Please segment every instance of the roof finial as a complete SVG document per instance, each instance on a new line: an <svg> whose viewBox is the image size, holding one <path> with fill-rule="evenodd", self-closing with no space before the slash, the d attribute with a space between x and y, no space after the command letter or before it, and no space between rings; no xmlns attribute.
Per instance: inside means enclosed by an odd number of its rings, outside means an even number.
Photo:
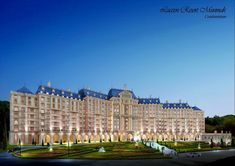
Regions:
<svg viewBox="0 0 235 166"><path fill-rule="evenodd" d="M128 90L127 84L124 84L124 85L123 89L126 90Z"/></svg>
<svg viewBox="0 0 235 166"><path fill-rule="evenodd" d="M51 81L49 81L47 85L49 86L47 87L51 87Z"/></svg>

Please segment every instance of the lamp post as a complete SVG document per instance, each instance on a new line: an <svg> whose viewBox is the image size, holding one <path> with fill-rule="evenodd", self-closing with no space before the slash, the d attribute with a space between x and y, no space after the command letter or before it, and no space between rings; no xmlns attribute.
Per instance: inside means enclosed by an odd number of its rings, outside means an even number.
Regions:
<svg viewBox="0 0 235 166"><path fill-rule="evenodd" d="M20 151L20 157L21 155L21 139L19 139Z"/></svg>
<svg viewBox="0 0 235 166"><path fill-rule="evenodd" d="M68 159L69 157L69 139L68 141Z"/></svg>

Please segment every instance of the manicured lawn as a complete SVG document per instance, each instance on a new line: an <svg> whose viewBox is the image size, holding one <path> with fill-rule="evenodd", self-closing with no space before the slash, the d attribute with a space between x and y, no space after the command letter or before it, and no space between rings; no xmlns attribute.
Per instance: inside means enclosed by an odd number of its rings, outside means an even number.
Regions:
<svg viewBox="0 0 235 166"><path fill-rule="evenodd" d="M0 152L8 151L8 150L13 148L17 146L15 145L9 145L8 143L7 148L8 149L4 150L0 148Z"/></svg>
<svg viewBox="0 0 235 166"><path fill-rule="evenodd" d="M135 143L131 142L114 142L112 143L105 143L99 144L101 143L83 144L73 145L69 147L69 151L68 152L68 147L63 145L59 145L53 146L53 147L50 151L50 148L39 149L29 150L21 152L21 157L19 153L15 153L16 156L24 158L62 158L83 159L145 159L164 158L164 157L160 152L155 149L152 149L148 147L146 147L141 143L138 144L138 148L135 147ZM104 148L106 152L98 152L98 151L100 147L104 147Z"/></svg>
<svg viewBox="0 0 235 166"><path fill-rule="evenodd" d="M150 159L165 158L162 153L155 149L150 148L145 146L141 143L138 144L138 147L136 147L134 142L107 142L105 143L94 143L78 144L74 144L68 148L66 145L54 145L50 150L50 147L39 147L39 149L34 149L23 151L21 153L21 157L19 151L13 155L24 158L56 158L87 159ZM174 149L178 152L184 152L203 151L223 149L219 146L211 148L209 144L204 142L160 142L158 143L168 147ZM100 147L104 147L106 152L98 152Z"/></svg>

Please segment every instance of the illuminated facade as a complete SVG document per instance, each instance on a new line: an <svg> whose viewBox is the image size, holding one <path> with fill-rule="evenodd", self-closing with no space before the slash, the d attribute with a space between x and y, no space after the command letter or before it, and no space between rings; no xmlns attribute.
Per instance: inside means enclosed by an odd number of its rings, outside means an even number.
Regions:
<svg viewBox="0 0 235 166"><path fill-rule="evenodd" d="M41 85L35 94L30 91L25 87L11 93L10 108L10 135L9 139L10 144L16 144L20 141L25 144L30 144L35 141L39 144L43 143L52 143L79 142L122 141L126 141L135 139L152 140L201 140L202 135L205 131L204 111L196 107L192 107L185 103L161 103L159 98L137 98L133 92L127 89L110 89L108 94L99 93L88 89L81 89L77 94L70 91L62 90L51 87L50 85L46 86Z"/></svg>

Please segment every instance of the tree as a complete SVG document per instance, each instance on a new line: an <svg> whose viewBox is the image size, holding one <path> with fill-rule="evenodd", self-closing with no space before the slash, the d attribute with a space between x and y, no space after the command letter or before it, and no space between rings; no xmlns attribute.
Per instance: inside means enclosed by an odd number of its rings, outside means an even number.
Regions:
<svg viewBox="0 0 235 166"><path fill-rule="evenodd" d="M213 148L214 147L214 143L212 138L211 140L210 147Z"/></svg>
<svg viewBox="0 0 235 166"><path fill-rule="evenodd" d="M221 137L221 141L220 145L223 149L224 145L224 142L222 138Z"/></svg>
<svg viewBox="0 0 235 166"><path fill-rule="evenodd" d="M8 134L10 127L10 122L9 118L10 120L9 106L9 102L7 101L0 101L0 149L1 147L4 151L5 150L7 149L8 139Z"/></svg>
<svg viewBox="0 0 235 166"><path fill-rule="evenodd" d="M233 137L232 139L231 146L234 147L235 145L235 141Z"/></svg>
<svg viewBox="0 0 235 166"><path fill-rule="evenodd" d="M36 144L34 142L34 137L32 140L32 145Z"/></svg>

